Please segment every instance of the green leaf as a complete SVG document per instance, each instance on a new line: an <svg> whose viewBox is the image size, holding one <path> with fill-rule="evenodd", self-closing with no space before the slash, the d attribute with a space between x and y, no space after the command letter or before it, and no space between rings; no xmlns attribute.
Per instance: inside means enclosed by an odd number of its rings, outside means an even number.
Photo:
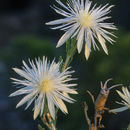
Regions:
<svg viewBox="0 0 130 130"><path fill-rule="evenodd" d="M59 59L60 62L64 61L63 60L62 56L60 56Z"/></svg>
<svg viewBox="0 0 130 130"><path fill-rule="evenodd" d="M73 39L69 39L66 43L66 51L67 55L66 53L66 59L64 64L62 68L62 71L66 69L68 67L71 62L76 51L77 46L76 45L76 40L74 37Z"/></svg>
<svg viewBox="0 0 130 130"><path fill-rule="evenodd" d="M71 39L70 39L66 41L66 51L67 55L69 55L71 48Z"/></svg>
<svg viewBox="0 0 130 130"><path fill-rule="evenodd" d="M45 128L43 128L39 123L38 125L38 129L41 130L45 130Z"/></svg>
<svg viewBox="0 0 130 130"><path fill-rule="evenodd" d="M76 46L76 37L71 40L71 45L72 47Z"/></svg>
<svg viewBox="0 0 130 130"><path fill-rule="evenodd" d="M55 118L54 122L53 122L56 127L57 118L57 114L59 109L57 107L55 110Z"/></svg>
<svg viewBox="0 0 130 130"><path fill-rule="evenodd" d="M76 48L77 48L75 44L76 43L73 43L70 51L69 56L68 54L69 58L68 65L72 62L73 58L73 56L74 56L76 52Z"/></svg>
<svg viewBox="0 0 130 130"><path fill-rule="evenodd" d="M62 56L59 57L59 62L61 62L60 66L60 70L61 72L64 64Z"/></svg>

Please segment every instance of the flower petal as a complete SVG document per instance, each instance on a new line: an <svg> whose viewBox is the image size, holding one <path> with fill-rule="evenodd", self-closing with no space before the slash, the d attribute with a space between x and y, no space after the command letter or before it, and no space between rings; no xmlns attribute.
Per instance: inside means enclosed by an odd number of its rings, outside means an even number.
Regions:
<svg viewBox="0 0 130 130"><path fill-rule="evenodd" d="M68 111L65 104L64 103L61 99L56 96L55 97L57 101L58 105L62 112L67 113L68 113Z"/></svg>
<svg viewBox="0 0 130 130"><path fill-rule="evenodd" d="M58 42L56 47L59 47L63 45L71 36L77 28L78 26L76 24L75 26L71 28L64 34L62 36Z"/></svg>
<svg viewBox="0 0 130 130"><path fill-rule="evenodd" d="M80 53L82 49L84 37L84 28L81 28L80 32L79 33L77 38L78 40L77 45L78 53Z"/></svg>
<svg viewBox="0 0 130 130"><path fill-rule="evenodd" d="M9 95L10 97L19 95L26 94L32 92L33 89L30 87L26 87L21 89L20 89Z"/></svg>
<svg viewBox="0 0 130 130"><path fill-rule="evenodd" d="M127 110L128 108L129 107L125 106L120 108L110 110L110 112L115 112L113 113L120 112Z"/></svg>
<svg viewBox="0 0 130 130"><path fill-rule="evenodd" d="M88 59L90 54L90 50L88 46L88 43L86 43L85 46L85 55L87 61Z"/></svg>
<svg viewBox="0 0 130 130"><path fill-rule="evenodd" d="M33 91L35 92L29 94L22 99L17 105L16 108L20 107L22 105L32 98L37 92L37 90Z"/></svg>
<svg viewBox="0 0 130 130"><path fill-rule="evenodd" d="M43 93L40 93L40 94L37 100L36 101L34 112L33 119L34 117L34 121L36 119L40 112L41 108L42 102L41 102L43 98Z"/></svg>
<svg viewBox="0 0 130 130"><path fill-rule="evenodd" d="M102 47L106 54L108 55L108 52L107 47L106 47L104 38L97 32L97 36Z"/></svg>
<svg viewBox="0 0 130 130"><path fill-rule="evenodd" d="M47 99L49 111L53 119L55 120L55 110L53 100L50 93L49 95L48 93L47 98Z"/></svg>

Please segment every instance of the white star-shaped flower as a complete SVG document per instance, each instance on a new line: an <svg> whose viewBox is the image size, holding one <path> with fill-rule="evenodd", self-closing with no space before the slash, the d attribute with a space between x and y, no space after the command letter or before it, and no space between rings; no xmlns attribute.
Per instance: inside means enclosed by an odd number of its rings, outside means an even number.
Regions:
<svg viewBox="0 0 130 130"><path fill-rule="evenodd" d="M63 113L68 113L66 106L63 101L66 101L70 103L72 103L75 101L67 94L77 94L76 90L72 87L77 85L78 84L68 83L68 82L76 79L71 77L71 74L75 71L69 71L70 67L66 69L62 72L60 72L60 62L56 63L55 63L54 59L52 63L51 63L47 61L47 58L43 57L43 60L40 60L40 58L35 60L35 62L29 60L30 65L28 66L23 60L23 65L22 69L14 68L13 69L16 73L20 75L24 79L18 79L12 78L14 84L18 85L21 89L18 90L10 95L11 96L15 96L25 94L25 97L17 104L16 108L19 107L24 104L27 103L27 107L24 109L26 109L31 105L33 101L35 101L34 108L34 119L36 119L38 115L42 116L44 112L44 108L45 104L47 104L49 112L54 120L55 118L55 106L60 109Z"/></svg>
<svg viewBox="0 0 130 130"><path fill-rule="evenodd" d="M57 45L57 47L59 47L63 45L69 38L73 38L76 36L77 41L77 45L78 53L80 53L82 49L84 42L85 42L85 53L86 59L88 59L92 48L91 46L93 46L94 50L96 50L96 47L99 51L98 45L96 43L95 39L99 41L102 47L106 54L108 54L108 51L105 42L107 41L106 40L111 43L115 41L111 39L110 36L116 36L111 32L108 31L110 30L114 30L117 28L112 24L114 23L103 22L108 19L112 17L105 16L109 13L110 13L110 10L113 6L114 5L110 6L107 4L104 6L102 6L96 7L96 3L93 7L91 6L92 2L88 0L67 0L67 1L66 5L61 2L60 0L56 0L56 2L63 8L59 8L55 6L53 8L56 12L57 13L65 17L66 18L56 20L46 23L48 25L56 25L56 27L52 27L52 29L59 29L65 31L65 32L58 42Z"/></svg>
<svg viewBox="0 0 130 130"><path fill-rule="evenodd" d="M130 109L130 93L126 87L122 87L122 92L121 92L117 90L117 92L119 95L123 100L120 102L116 102L119 104L123 105L123 107L111 110L113 112L120 112L124 111L128 109Z"/></svg>

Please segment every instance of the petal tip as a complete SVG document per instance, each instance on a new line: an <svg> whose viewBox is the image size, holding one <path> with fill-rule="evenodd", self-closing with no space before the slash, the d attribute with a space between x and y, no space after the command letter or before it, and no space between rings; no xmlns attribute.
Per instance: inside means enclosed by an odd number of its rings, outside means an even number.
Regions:
<svg viewBox="0 0 130 130"><path fill-rule="evenodd" d="M47 23L46 21L45 25L49 25L48 21Z"/></svg>
<svg viewBox="0 0 130 130"><path fill-rule="evenodd" d="M17 104L16 107L17 109L19 106L19 104Z"/></svg>
<svg viewBox="0 0 130 130"><path fill-rule="evenodd" d="M57 44L56 47L57 48L61 47Z"/></svg>
<svg viewBox="0 0 130 130"><path fill-rule="evenodd" d="M34 113L33 118L35 121L38 115L35 111Z"/></svg>

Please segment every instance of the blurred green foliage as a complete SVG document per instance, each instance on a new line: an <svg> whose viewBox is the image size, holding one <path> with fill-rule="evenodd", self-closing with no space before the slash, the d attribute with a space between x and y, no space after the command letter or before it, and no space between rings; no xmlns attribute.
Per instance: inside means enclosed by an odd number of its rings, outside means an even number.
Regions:
<svg viewBox="0 0 130 130"><path fill-rule="evenodd" d="M44 55L50 58L54 57L54 48L52 44L51 40L50 40L46 38L41 38L37 36L33 35L20 35L22 36L18 36L13 38L12 39L9 44L9 45L2 49L0 53L0 59L4 60L7 63L11 65L12 63L16 63L16 64L20 62L21 64L21 60L30 58L31 59L39 57L42 57Z"/></svg>
<svg viewBox="0 0 130 130"><path fill-rule="evenodd" d="M128 130L130 130L130 123L127 129Z"/></svg>

